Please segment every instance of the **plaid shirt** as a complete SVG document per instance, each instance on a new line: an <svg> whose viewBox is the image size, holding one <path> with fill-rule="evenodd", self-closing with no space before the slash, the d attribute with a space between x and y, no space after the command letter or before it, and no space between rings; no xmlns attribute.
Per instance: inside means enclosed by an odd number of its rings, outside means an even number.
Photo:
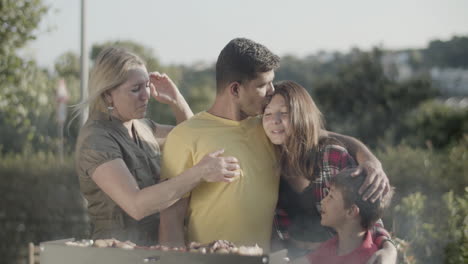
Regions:
<svg viewBox="0 0 468 264"><path fill-rule="evenodd" d="M310 223L313 222L319 225L320 220L321 202L329 192L329 182L331 178L345 168L349 167L356 166L356 163L346 149L333 139L320 142L315 171L315 175L318 175L302 193L298 194L291 191L280 191L280 199L278 205L275 224L279 237L287 239L289 236L298 240L308 239L303 237L299 239L295 238L294 234L289 232L291 228L299 229L299 233L304 233L307 231L301 232L301 228L303 228ZM383 228L383 224L380 219L371 231L373 236L374 243L381 248L385 239L390 238L389 233ZM301 214L308 214L311 219L316 218L314 222L308 220L300 222L296 217ZM332 231L326 227L321 227L323 233L327 232L329 237L333 235ZM282 185L281 189L290 189L286 182L282 181ZM288 198L283 196L297 196L285 202ZM328 239L322 233L322 241ZM310 206L312 201L315 206ZM287 207L295 207L293 210ZM294 205L298 202L299 206Z"/></svg>

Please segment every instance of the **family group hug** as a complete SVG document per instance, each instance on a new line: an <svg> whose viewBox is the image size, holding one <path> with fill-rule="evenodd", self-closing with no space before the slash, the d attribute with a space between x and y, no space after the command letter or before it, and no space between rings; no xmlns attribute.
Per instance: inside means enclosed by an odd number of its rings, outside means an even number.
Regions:
<svg viewBox="0 0 468 264"><path fill-rule="evenodd" d="M274 81L275 71L280 67L280 58L263 45L245 38L232 39L221 51L216 62L216 96L210 108L195 115L173 81L165 73L149 72L141 58L127 50L117 47L108 47L100 52L91 70L88 88L89 96L86 102L77 106L77 110L89 106L89 117L79 133L75 156L81 192L86 199L90 218L92 239L113 238L132 241L138 245L165 245L171 247L185 247L189 242L208 243L215 240L227 240L236 244L248 246L258 245L265 253L287 248L291 263L396 263L397 251L389 233L385 229L381 218L392 197L393 190L379 160L357 139L326 130L322 114L305 88L292 80ZM146 116L148 102L153 99L170 107L177 122L176 126L157 123Z"/></svg>

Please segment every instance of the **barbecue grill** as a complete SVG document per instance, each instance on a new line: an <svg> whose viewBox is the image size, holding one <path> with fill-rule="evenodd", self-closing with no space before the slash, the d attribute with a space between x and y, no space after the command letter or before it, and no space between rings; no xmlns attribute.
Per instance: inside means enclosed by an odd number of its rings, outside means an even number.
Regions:
<svg viewBox="0 0 468 264"><path fill-rule="evenodd" d="M85 247L67 245L65 242L74 241L74 238L40 243L40 264L60 264L64 263L73 264L129 264L140 263L145 264L149 263L168 264L184 263L191 264L199 263L208 264L220 263L227 264L283 264L287 263L287 250L283 250L272 253L259 256L247 256L235 254L212 253L208 253L172 251L167 251L139 248L130 249L114 248L99 248L91 246Z"/></svg>

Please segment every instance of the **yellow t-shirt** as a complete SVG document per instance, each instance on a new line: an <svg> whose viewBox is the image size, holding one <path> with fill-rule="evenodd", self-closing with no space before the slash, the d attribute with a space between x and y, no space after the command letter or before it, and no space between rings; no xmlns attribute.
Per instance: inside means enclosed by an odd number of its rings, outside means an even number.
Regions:
<svg viewBox="0 0 468 264"><path fill-rule="evenodd" d="M241 171L240 177L231 183L212 183L204 182L198 185L191 193L188 214L188 240L206 243L219 239L225 239L240 245L250 246L257 244L262 247L265 251L269 252L273 217L278 195L279 175L276 169L276 161L273 147L264 133L260 118L254 117L239 121L235 121L217 117L206 112L202 112L174 128L167 138L164 149L161 175L162 179L174 177L196 164L207 154L220 149L225 149L224 156L234 156L239 160Z"/></svg>

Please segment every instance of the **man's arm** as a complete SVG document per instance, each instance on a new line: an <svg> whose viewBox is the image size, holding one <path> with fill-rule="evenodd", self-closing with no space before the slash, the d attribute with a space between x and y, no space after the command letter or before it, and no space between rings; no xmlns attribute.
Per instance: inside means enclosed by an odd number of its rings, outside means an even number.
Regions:
<svg viewBox="0 0 468 264"><path fill-rule="evenodd" d="M184 222L188 206L189 198L183 198L170 207L160 213L159 239L159 243L166 246L175 247L185 246L184 231Z"/></svg>
<svg viewBox="0 0 468 264"><path fill-rule="evenodd" d="M345 146L350 154L355 158L359 165L353 175L357 176L363 171L365 171L367 175L366 179L358 192L363 195L364 200L371 198L371 201L374 202L388 192L390 189L389 181L387 176L383 170L381 163L363 143L352 137L346 136L332 132L328 132L328 135L342 142Z"/></svg>
<svg viewBox="0 0 468 264"><path fill-rule="evenodd" d="M368 264L378 264L382 263L395 264L397 256L397 250L391 239L391 237L387 230L383 227L383 223L380 218L374 225L372 229L372 237L374 244L380 249L369 259Z"/></svg>
<svg viewBox="0 0 468 264"><path fill-rule="evenodd" d="M367 264L396 264L397 260L397 250L391 242L387 241L383 243L383 248L374 253L368 261Z"/></svg>

